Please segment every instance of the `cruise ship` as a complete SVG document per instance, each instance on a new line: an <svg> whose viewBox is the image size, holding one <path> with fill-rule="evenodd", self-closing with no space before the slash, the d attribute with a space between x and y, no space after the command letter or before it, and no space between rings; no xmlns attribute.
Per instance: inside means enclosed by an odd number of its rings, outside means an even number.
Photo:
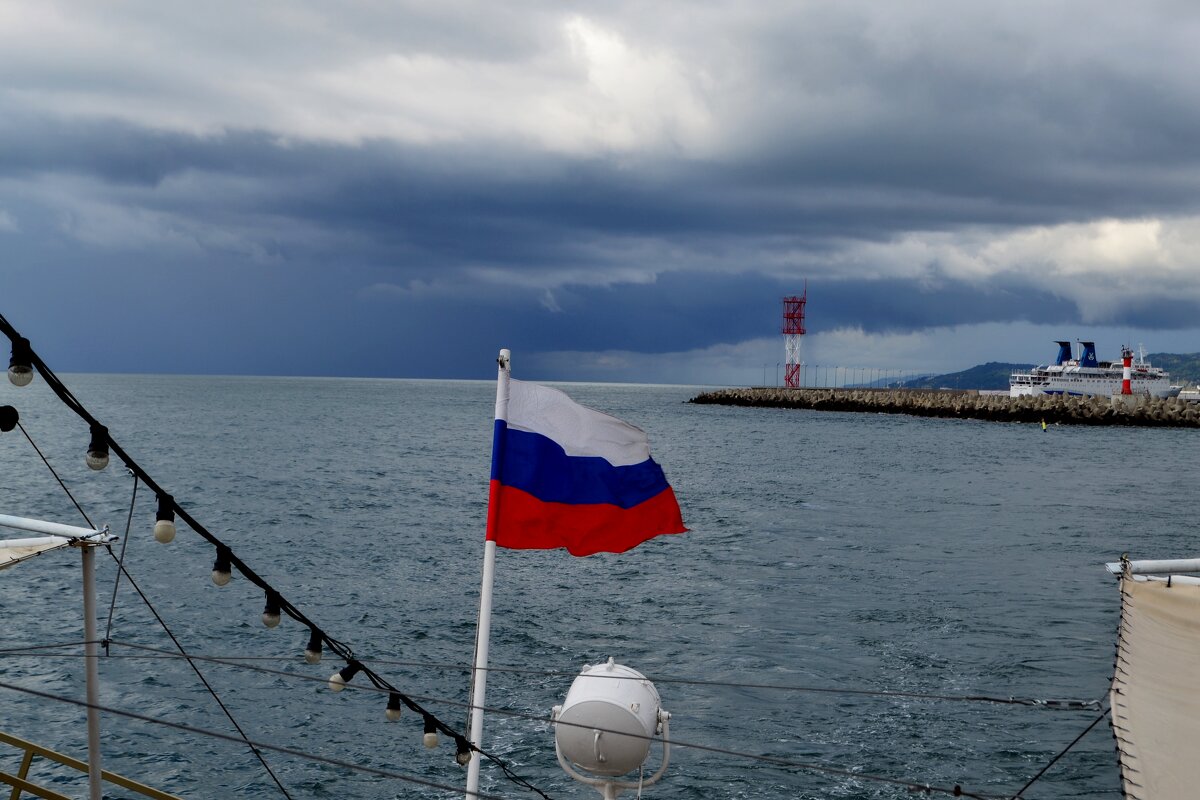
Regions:
<svg viewBox="0 0 1200 800"><path fill-rule="evenodd" d="M1040 395L1107 396L1122 393L1123 361L1098 361L1094 342L1081 341L1082 353L1078 359L1073 358L1071 342L1058 340L1059 351L1055 364L1035 367L1026 372L1013 372L1010 381L1010 396ZM1137 360L1132 360L1131 379L1132 394L1163 398L1177 396L1182 388L1171 384L1169 374L1161 368L1153 366L1145 360L1144 353L1139 353ZM1132 357L1132 351L1127 347L1122 350L1122 357Z"/></svg>

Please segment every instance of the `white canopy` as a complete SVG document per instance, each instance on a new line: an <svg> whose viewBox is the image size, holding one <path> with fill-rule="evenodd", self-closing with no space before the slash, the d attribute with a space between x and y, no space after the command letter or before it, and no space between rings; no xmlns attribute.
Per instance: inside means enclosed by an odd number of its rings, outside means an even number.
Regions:
<svg viewBox="0 0 1200 800"><path fill-rule="evenodd" d="M0 570L11 566L45 552L67 546L73 541L80 540L97 544L108 543L116 538L107 533L107 526L101 530L73 526L33 519L0 514L0 526L49 535L40 537L0 541Z"/></svg>
<svg viewBox="0 0 1200 800"><path fill-rule="evenodd" d="M0 541L0 571L44 552L67 546L71 540L60 536L41 537Z"/></svg>
<svg viewBox="0 0 1200 800"><path fill-rule="evenodd" d="M1128 575L1121 579L1122 604L1115 671L1110 693L1113 729L1117 740L1124 794L1132 800L1192 800L1200 789L1200 759L1196 758L1196 743L1200 741L1200 617L1200 587L1195 579L1180 578L1147 580Z"/></svg>

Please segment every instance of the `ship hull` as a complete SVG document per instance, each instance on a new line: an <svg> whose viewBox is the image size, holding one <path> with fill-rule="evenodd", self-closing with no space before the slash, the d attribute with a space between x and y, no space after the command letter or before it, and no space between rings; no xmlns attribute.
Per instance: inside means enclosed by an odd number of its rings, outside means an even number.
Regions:
<svg viewBox="0 0 1200 800"><path fill-rule="evenodd" d="M1010 397L1049 395L1060 395L1088 397L1121 394L1122 386L1122 375L1120 370L1090 370L1086 368L1058 370L1051 368L1036 368L1027 373L1017 373L1013 375L1010 384ZM1131 381L1131 394L1161 398L1177 396L1181 387L1171 385L1169 378L1162 375L1152 376L1133 374Z"/></svg>

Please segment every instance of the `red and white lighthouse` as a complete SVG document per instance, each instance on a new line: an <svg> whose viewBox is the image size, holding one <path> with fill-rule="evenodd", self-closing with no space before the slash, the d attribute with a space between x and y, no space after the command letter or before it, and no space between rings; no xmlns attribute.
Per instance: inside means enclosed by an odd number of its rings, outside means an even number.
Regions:
<svg viewBox="0 0 1200 800"><path fill-rule="evenodd" d="M1132 350L1127 346L1122 348L1123 368L1123 373L1121 395L1132 395L1131 384L1132 362Z"/></svg>

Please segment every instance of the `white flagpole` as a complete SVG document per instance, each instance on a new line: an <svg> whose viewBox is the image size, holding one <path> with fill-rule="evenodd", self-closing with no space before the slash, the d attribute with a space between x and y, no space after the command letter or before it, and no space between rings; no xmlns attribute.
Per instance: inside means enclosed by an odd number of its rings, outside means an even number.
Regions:
<svg viewBox="0 0 1200 800"><path fill-rule="evenodd" d="M485 542L485 546L474 667L472 674L472 691L469 740L476 747L481 747L486 688L488 655L489 650L496 543L489 538ZM498 360L498 376L495 409L495 420L507 420L510 370L510 350L501 349ZM466 791L466 800L474 800L479 790L480 770L480 755L474 751L468 767ZM497 513L498 497L491 497L489 504L489 523ZM497 435L493 446L493 459L499 459L502 443Z"/></svg>

